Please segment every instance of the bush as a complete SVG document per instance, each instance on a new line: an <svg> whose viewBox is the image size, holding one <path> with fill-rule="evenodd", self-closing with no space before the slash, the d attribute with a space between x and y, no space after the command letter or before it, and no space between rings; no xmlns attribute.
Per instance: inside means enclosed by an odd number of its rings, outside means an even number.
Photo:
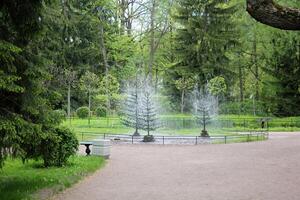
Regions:
<svg viewBox="0 0 300 200"><path fill-rule="evenodd" d="M68 129L66 128L56 128L50 132L47 133L42 139L40 148L40 152L41 156L44 161L44 163L45 167L52 166L61 166L65 165L67 161L70 156L76 154L77 149L79 144L75 134Z"/></svg>
<svg viewBox="0 0 300 200"><path fill-rule="evenodd" d="M97 107L95 111L97 117L106 117L106 108L105 108L101 106L99 107Z"/></svg>
<svg viewBox="0 0 300 200"><path fill-rule="evenodd" d="M143 139L143 142L154 142L154 136L152 135L145 135Z"/></svg>
<svg viewBox="0 0 300 200"><path fill-rule="evenodd" d="M54 112L53 110L54 114L56 117L57 118L60 120L65 120L67 116L67 114L65 110L54 110Z"/></svg>
<svg viewBox="0 0 300 200"><path fill-rule="evenodd" d="M87 107L81 107L77 109L76 112L77 116L82 119L87 118L89 115L89 108Z"/></svg>

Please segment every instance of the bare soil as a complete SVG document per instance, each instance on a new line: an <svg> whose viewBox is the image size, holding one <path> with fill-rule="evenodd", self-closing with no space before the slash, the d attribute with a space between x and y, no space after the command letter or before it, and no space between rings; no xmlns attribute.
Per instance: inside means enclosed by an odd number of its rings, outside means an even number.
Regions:
<svg viewBox="0 0 300 200"><path fill-rule="evenodd" d="M269 141L247 143L195 145L114 145L112 149L111 157L105 167L76 185L53 198L59 200L81 200L85 199L106 200L300 200L300 133L271 133Z"/></svg>

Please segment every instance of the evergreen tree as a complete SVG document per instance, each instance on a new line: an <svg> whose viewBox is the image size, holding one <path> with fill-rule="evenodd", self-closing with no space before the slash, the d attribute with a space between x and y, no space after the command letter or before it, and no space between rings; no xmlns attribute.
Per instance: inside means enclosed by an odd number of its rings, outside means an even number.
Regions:
<svg viewBox="0 0 300 200"><path fill-rule="evenodd" d="M273 35L273 39L271 43L273 47L270 53L267 66L262 68L266 73L270 74L273 79L264 80L268 87L272 88L275 94L271 96L265 95L265 102L272 102L273 106L271 108L272 113L277 116L300 116L300 94L299 90L300 86L300 79L299 81L300 73L300 38L299 34L291 33L282 33L277 31L273 34L277 36L277 40Z"/></svg>
<svg viewBox="0 0 300 200"><path fill-rule="evenodd" d="M27 0L25 1L18 0L10 1L5 0L0 3L0 25L1 29L0 34L0 61L1 65L0 74L0 167L2 166L5 158L8 154L17 156L21 156L23 160L31 158L43 158L45 165L49 164L49 159L55 160L51 153L47 154L44 149L53 150L51 148L57 145L62 138L56 130L61 120L53 110L52 99L57 99L53 90L49 90L47 83L51 78L47 68L48 64L47 60L40 51L40 44L41 38L39 34L45 28L43 22L43 15L44 1L40 0L32 1ZM70 147L75 154L76 142L76 138L74 140L74 146ZM71 137L66 131L62 131L66 134Z"/></svg>
<svg viewBox="0 0 300 200"><path fill-rule="evenodd" d="M225 53L228 52L237 44L238 33L232 20L232 17L235 11L235 7L229 5L228 0L178 0L174 17L178 24L177 28L176 47L175 51L179 59L177 65L177 69L182 71L183 70L187 71L193 74L197 73L202 84L215 77L221 75L228 81L233 77L229 66L229 59Z"/></svg>

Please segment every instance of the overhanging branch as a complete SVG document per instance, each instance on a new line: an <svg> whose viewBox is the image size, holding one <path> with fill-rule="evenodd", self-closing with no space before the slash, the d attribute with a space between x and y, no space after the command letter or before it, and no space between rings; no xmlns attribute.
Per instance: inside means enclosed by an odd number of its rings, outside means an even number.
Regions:
<svg viewBox="0 0 300 200"><path fill-rule="evenodd" d="M300 9L296 9L287 7L284 7L276 3L272 0L246 0L247 2L247 10L248 12L253 18L262 23L273 27L285 30L300 30Z"/></svg>

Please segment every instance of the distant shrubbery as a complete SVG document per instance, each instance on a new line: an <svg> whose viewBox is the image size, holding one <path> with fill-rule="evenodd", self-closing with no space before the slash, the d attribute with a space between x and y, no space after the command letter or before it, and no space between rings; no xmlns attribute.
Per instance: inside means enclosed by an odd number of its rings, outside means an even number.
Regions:
<svg viewBox="0 0 300 200"><path fill-rule="evenodd" d="M101 106L100 106L96 108L95 112L97 117L106 117L106 108L105 108Z"/></svg>
<svg viewBox="0 0 300 200"><path fill-rule="evenodd" d="M78 117L83 119L88 117L89 115L89 108L87 107L81 107L77 109L76 112L76 113Z"/></svg>
<svg viewBox="0 0 300 200"><path fill-rule="evenodd" d="M219 106L219 114L236 114L253 115L254 111L254 107L253 102L252 100L246 100L243 102L227 102L220 105ZM255 104L255 113L258 115L266 115L268 111L268 109L264 103L262 102L256 101Z"/></svg>

